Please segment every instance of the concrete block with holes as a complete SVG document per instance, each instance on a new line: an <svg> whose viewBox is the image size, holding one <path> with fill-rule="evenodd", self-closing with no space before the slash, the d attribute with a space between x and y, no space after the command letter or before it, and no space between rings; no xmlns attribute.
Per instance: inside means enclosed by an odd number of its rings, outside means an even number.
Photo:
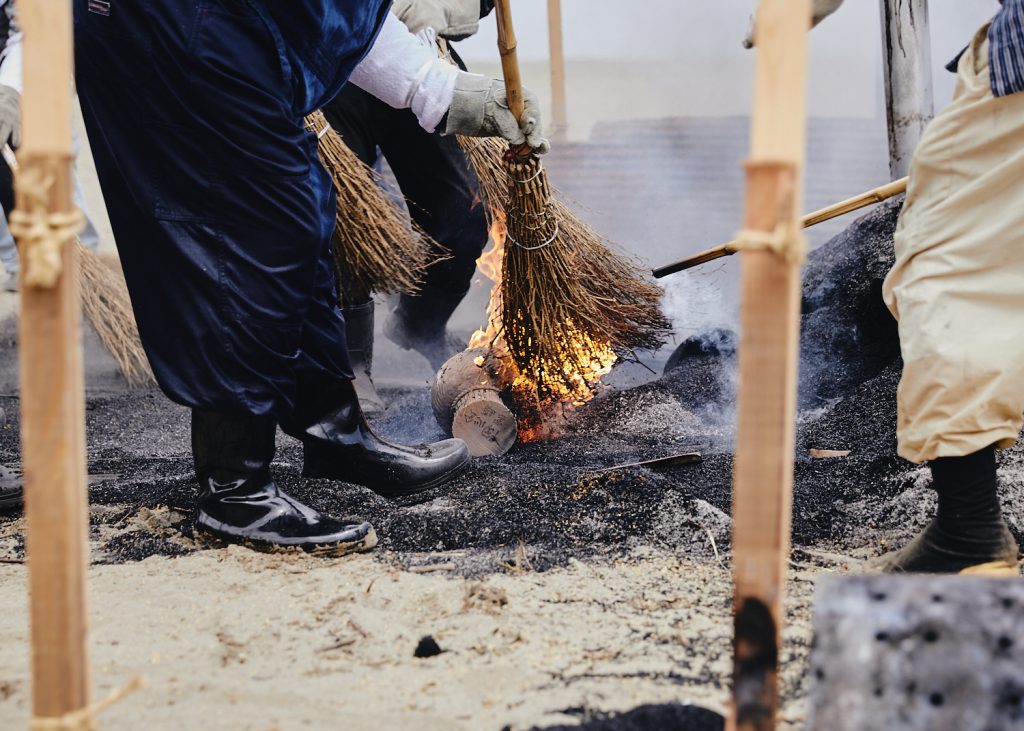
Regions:
<svg viewBox="0 0 1024 731"><path fill-rule="evenodd" d="M1016 579L992 579L951 576L868 576L822 579L815 601L814 639L809 662L811 681L808 723L809 731L877 731L884 728L905 731L1024 731L1024 582Z"/></svg>

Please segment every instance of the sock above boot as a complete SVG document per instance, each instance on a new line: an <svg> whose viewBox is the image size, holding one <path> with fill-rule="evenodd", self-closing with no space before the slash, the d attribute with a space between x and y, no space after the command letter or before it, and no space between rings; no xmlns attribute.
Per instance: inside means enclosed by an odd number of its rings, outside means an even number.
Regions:
<svg viewBox="0 0 1024 731"><path fill-rule="evenodd" d="M1016 565L1018 547L1002 516L998 493L998 483L994 446L963 457L938 458L929 464L933 478L932 486L938 494L938 512L931 524L904 548L869 564L869 569L890 572L955 573L981 565L998 564L1009 568Z"/></svg>

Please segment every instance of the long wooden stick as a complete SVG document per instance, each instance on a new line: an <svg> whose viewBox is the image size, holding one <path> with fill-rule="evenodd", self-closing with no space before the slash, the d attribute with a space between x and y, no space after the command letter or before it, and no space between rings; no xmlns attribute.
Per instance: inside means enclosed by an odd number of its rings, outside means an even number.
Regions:
<svg viewBox="0 0 1024 731"><path fill-rule="evenodd" d="M808 228L849 213L886 200L906 192L908 179L905 177L893 182L808 214L802 218L800 224L802 228ZM674 263L654 269L652 274L656 278L660 278L735 254L738 250L736 240L728 243L710 248Z"/></svg>
<svg viewBox="0 0 1024 731"><path fill-rule="evenodd" d="M83 383L78 262L71 240L60 252L61 271L53 287L27 284L28 266L23 263L19 339L22 452L25 482L26 540L29 574L32 653L32 706L34 717L52 718L87 707L89 700L86 594L88 544ZM50 214L66 214L73 211L71 173L71 120L72 24L70 3L50 0L20 0L18 10L24 34L24 142L19 152L21 166L16 179L18 210L31 214L34 202L47 201ZM24 262L28 246L39 246L21 238L19 242Z"/></svg>
<svg viewBox="0 0 1024 731"><path fill-rule="evenodd" d="M548 21L550 66L552 98L553 138L557 140L565 137L568 125L567 114L566 79L563 30L562 25L562 0L548 0Z"/></svg>
<svg viewBox="0 0 1024 731"><path fill-rule="evenodd" d="M733 700L728 727L733 731L770 731L775 728L779 704L778 677L786 568L790 542L801 280L799 258L751 248L742 255L738 415L734 471L733 528L735 608ZM806 136L806 88L807 34L811 13L810 0L761 0L757 17L758 49L750 163L748 169L745 230L769 234L798 228Z"/></svg>
<svg viewBox="0 0 1024 731"><path fill-rule="evenodd" d="M521 73L517 53L517 39L515 35L510 4L510 0L495 0L495 6L498 34L498 44L509 107L516 119L521 119L525 110Z"/></svg>

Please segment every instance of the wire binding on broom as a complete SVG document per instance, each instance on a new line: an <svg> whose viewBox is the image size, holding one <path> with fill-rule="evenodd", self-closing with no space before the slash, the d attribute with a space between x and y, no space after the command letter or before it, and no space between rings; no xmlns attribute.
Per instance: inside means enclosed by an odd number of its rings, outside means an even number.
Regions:
<svg viewBox="0 0 1024 731"><path fill-rule="evenodd" d="M380 176L356 156L330 127L321 111L316 111L306 118L307 129L318 135L318 148L320 159L332 177L338 197L335 233L332 242L333 254L339 277L342 299L354 303L365 301L373 293L416 293L425 270L434 263L445 258L442 248L414 226L408 225L394 204L384 195L379 186Z"/></svg>

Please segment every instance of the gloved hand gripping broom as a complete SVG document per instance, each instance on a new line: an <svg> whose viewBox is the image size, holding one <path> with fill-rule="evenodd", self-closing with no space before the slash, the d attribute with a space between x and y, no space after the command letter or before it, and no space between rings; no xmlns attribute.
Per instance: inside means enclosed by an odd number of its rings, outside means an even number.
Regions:
<svg viewBox="0 0 1024 731"><path fill-rule="evenodd" d="M579 374L588 371L609 346L621 354L636 348L657 347L670 326L660 311L661 288L644 281L640 268L609 250L604 240L553 197L545 170L528 146L504 150L501 140L483 142L462 140L491 210L504 211L507 230L502 287L502 319L507 347L519 371L535 381L541 399L564 387L571 391L579 387ZM509 107L515 117L522 120L525 109L509 0L497 0L498 40Z"/></svg>

